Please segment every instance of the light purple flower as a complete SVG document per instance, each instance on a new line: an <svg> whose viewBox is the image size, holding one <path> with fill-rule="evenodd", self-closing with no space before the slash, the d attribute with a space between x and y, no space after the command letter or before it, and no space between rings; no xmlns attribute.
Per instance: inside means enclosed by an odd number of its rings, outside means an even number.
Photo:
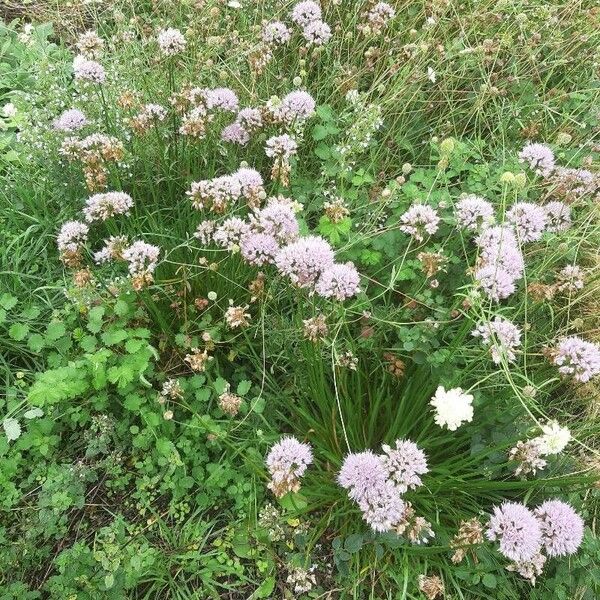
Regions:
<svg viewBox="0 0 600 600"><path fill-rule="evenodd" d="M382 445L383 450L382 461L387 473L388 478L394 485L399 493L403 493L410 489L414 489L423 484L420 476L428 472L427 462L425 453L413 442L409 440L402 440L398 439L395 443L395 449L385 444Z"/></svg>
<svg viewBox="0 0 600 600"><path fill-rule="evenodd" d="M296 4L293 9L291 15L291 19L299 26L304 27L314 21L320 21L322 14L320 6L316 2L309 0L305 1L302 1Z"/></svg>
<svg viewBox="0 0 600 600"><path fill-rule="evenodd" d="M391 482L387 481L366 489L362 498L358 503L362 512L363 518L371 527L375 532L385 532L391 530L400 522L404 515L407 507L400 497L396 488Z"/></svg>
<svg viewBox="0 0 600 600"><path fill-rule="evenodd" d="M321 274L315 286L315 290L317 294L325 298L332 298L341 301L356 295L360 290L360 276L352 261L344 264L337 263L324 270Z"/></svg>
<svg viewBox="0 0 600 600"><path fill-rule="evenodd" d="M238 179L231 175L225 175L209 180L203 180L196 182L192 182L190 190L185 193L192 199L192 206L196 209L201 210L207 208L211 208L217 212L223 212L232 203L240 198L242 191L240 183Z"/></svg>
<svg viewBox="0 0 600 600"><path fill-rule="evenodd" d="M519 161L526 164L537 174L545 177L551 174L555 165L555 158L551 149L545 145L537 143L530 143L523 148L519 154Z"/></svg>
<svg viewBox="0 0 600 600"><path fill-rule="evenodd" d="M481 288L486 295L491 299L497 302L513 294L516 288L515 283L515 278L502 267L491 265L486 265L475 272L474 276L477 286Z"/></svg>
<svg viewBox="0 0 600 600"><path fill-rule="evenodd" d="M303 287L314 285L322 272L332 266L334 262L334 253L329 243L321 237L315 236L306 236L283 247L277 254L275 258L275 263L278 269L283 275L287 275L296 286Z"/></svg>
<svg viewBox="0 0 600 600"><path fill-rule="evenodd" d="M552 557L574 554L580 546L583 539L584 529L584 523L582 519L573 509L570 505L559 500L548 500L535 509L534 513L540 523L543 544L548 555Z"/></svg>
<svg viewBox="0 0 600 600"><path fill-rule="evenodd" d="M282 100L277 112L280 117L288 123L297 122L302 122L315 115L315 101L309 93L301 90L296 90L286 95Z"/></svg>
<svg viewBox="0 0 600 600"><path fill-rule="evenodd" d="M509 361L514 361L516 357L515 352L521 343L520 339L521 333L520 329L512 322L501 317L495 317L493 321L484 322L479 324L472 332L473 336L481 338L483 345L489 348L494 363L500 364L504 358Z"/></svg>
<svg viewBox="0 0 600 600"><path fill-rule="evenodd" d="M83 210L87 222L91 223L98 220L103 221L116 215L128 214L133 206L133 201L130 195L125 192L115 192L100 193L90 196L86 201L86 205Z"/></svg>
<svg viewBox="0 0 600 600"><path fill-rule="evenodd" d="M460 199L455 208L455 213L457 221L460 227L473 231L476 231L485 225L491 224L494 219L494 210L492 204L485 199L479 196L471 194Z"/></svg>
<svg viewBox="0 0 600 600"><path fill-rule="evenodd" d="M255 132L261 128L263 124L262 114L259 108L246 107L239 111L236 118L236 123L245 129L249 134Z"/></svg>
<svg viewBox="0 0 600 600"><path fill-rule="evenodd" d="M539 522L531 511L524 505L512 502L505 502L499 507L494 507L494 512L490 519L486 535L489 540L499 542L499 551L506 557L515 561L529 561L540 551L542 544L542 534Z"/></svg>
<svg viewBox="0 0 600 600"><path fill-rule="evenodd" d="M226 142L233 143L244 146L250 141L250 136L248 132L239 124L236 122L224 127L221 133L221 139Z"/></svg>
<svg viewBox="0 0 600 600"><path fill-rule="evenodd" d="M271 476L271 481L268 486L273 491L275 495L279 497L290 491L294 492L298 491L300 487L299 480L304 474L307 468L313 461L312 451L310 445L302 443L295 438L290 436L286 436L273 445L266 458L266 465Z"/></svg>
<svg viewBox="0 0 600 600"><path fill-rule="evenodd" d="M184 51L186 46L186 41L182 33L177 29L170 28L160 31L157 38L160 50L166 56L172 56Z"/></svg>
<svg viewBox="0 0 600 600"><path fill-rule="evenodd" d="M286 134L278 136L273 136L266 141L265 152L268 157L284 160L288 160L291 156L296 154L298 145L296 141L290 136Z"/></svg>
<svg viewBox="0 0 600 600"><path fill-rule="evenodd" d="M569 206L559 201L552 201L543 206L546 212L547 222L547 231L552 232L559 232L567 230L571 227L571 211Z"/></svg>
<svg viewBox="0 0 600 600"><path fill-rule="evenodd" d="M521 242L530 242L539 240L541 238L547 223L547 217L546 210L542 207L532 203L524 202L516 202L507 213L507 219L514 227L518 237Z"/></svg>
<svg viewBox="0 0 600 600"><path fill-rule="evenodd" d="M128 268L131 275L141 275L153 273L157 265L160 252L160 247L141 241L136 241L122 252L123 259L128 262Z"/></svg>
<svg viewBox="0 0 600 600"><path fill-rule="evenodd" d="M308 44L308 45L321 46L326 44L330 39L332 35L330 27L327 23L320 21L313 21L303 28L303 36Z"/></svg>
<svg viewBox="0 0 600 600"><path fill-rule="evenodd" d="M440 219L435 209L430 206L423 204L414 204L400 217L403 224L399 228L402 232L412 235L419 242L423 241L426 234L431 235L435 234L439 226Z"/></svg>
<svg viewBox="0 0 600 600"><path fill-rule="evenodd" d="M272 263L279 249L279 245L276 239L272 236L266 233L254 232L250 232L241 237L240 247L241 255L248 263L259 266L263 265L267 263Z"/></svg>
<svg viewBox="0 0 600 600"><path fill-rule="evenodd" d="M254 169L246 167L240 167L233 175L238 181L241 187L241 194L245 199L253 200L257 198L258 194L264 191L263 186L263 179L260 173Z"/></svg>
<svg viewBox="0 0 600 600"><path fill-rule="evenodd" d="M239 101L237 96L234 91L228 88L217 88L205 90L205 98L208 108L213 109L220 109L225 111L238 113L239 105Z"/></svg>
<svg viewBox="0 0 600 600"><path fill-rule="evenodd" d="M571 376L577 381L585 383L600 373L600 347L596 344L583 340L577 336L565 337L558 343L553 360L554 364L559 367L559 371L562 375Z"/></svg>
<svg viewBox="0 0 600 600"><path fill-rule="evenodd" d="M88 124L88 121L84 113L78 109L71 109L64 111L53 123L54 130L69 132L79 130Z"/></svg>
<svg viewBox="0 0 600 600"><path fill-rule="evenodd" d="M370 451L366 451L358 453L350 453L345 458L338 476L338 482L340 486L347 490L351 499L359 503L364 500L369 490L384 485L387 480L387 472L381 458Z"/></svg>
<svg viewBox="0 0 600 600"><path fill-rule="evenodd" d="M105 70L100 64L81 55L78 55L74 58L73 65L74 76L76 80L88 81L94 83L101 84L105 82L106 76Z"/></svg>
<svg viewBox="0 0 600 600"><path fill-rule="evenodd" d="M291 31L283 22L279 21L268 22L263 28L262 35L263 41L269 44L282 45L288 42L291 37Z"/></svg>
<svg viewBox="0 0 600 600"><path fill-rule="evenodd" d="M518 279L523 275L524 269L524 260L516 238L512 230L506 226L494 226L490 227L486 227L476 239L476 243L480 249L480 258L484 266L500 267L514 279Z"/></svg>
<svg viewBox="0 0 600 600"><path fill-rule="evenodd" d="M238 217L233 216L227 219L219 226L215 230L212 237L214 243L231 251L236 246L240 244L241 238L250 231L250 225L246 222Z"/></svg>
<svg viewBox="0 0 600 600"><path fill-rule="evenodd" d="M77 252L87 241L89 230L88 226L84 223L77 221L68 221L63 224L57 237L57 245L60 252Z"/></svg>
<svg viewBox="0 0 600 600"><path fill-rule="evenodd" d="M254 227L259 230L275 238L282 243L289 243L293 241L298 237L299 229L299 225L293 209L290 204L276 201L271 201L264 208L257 211L251 218Z"/></svg>

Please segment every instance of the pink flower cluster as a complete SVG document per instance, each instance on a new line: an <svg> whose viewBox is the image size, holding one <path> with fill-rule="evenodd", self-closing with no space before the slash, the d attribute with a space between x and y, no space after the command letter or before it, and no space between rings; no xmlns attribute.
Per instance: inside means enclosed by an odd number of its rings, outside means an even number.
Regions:
<svg viewBox="0 0 600 600"><path fill-rule="evenodd" d="M520 152L518 156L520 162L525 163L537 174L546 177L550 175L554 169L555 165L555 159L553 151L547 145L536 143L529 143Z"/></svg>
<svg viewBox="0 0 600 600"><path fill-rule="evenodd" d="M473 336L481 338L483 345L489 348L494 363L500 364L505 357L507 361L514 361L516 357L515 352L521 343L521 331L515 324L508 320L501 317L495 317L493 321L480 323L472 333Z"/></svg>
<svg viewBox="0 0 600 600"><path fill-rule="evenodd" d="M425 236L435 234L439 226L440 218L435 209L429 205L423 204L414 204L400 217L402 225L398 228L403 232L411 235L419 242L423 241Z"/></svg>
<svg viewBox="0 0 600 600"><path fill-rule="evenodd" d="M70 109L65 111L53 122L54 130L70 132L78 130L84 127L89 123L84 113L78 109Z"/></svg>
<svg viewBox="0 0 600 600"><path fill-rule="evenodd" d="M73 69L75 80L85 81L98 84L104 83L106 79L106 74L104 68L97 62L89 59L81 55L77 55L74 59L73 64Z"/></svg>
<svg viewBox="0 0 600 600"><path fill-rule="evenodd" d="M577 381L584 383L589 381L593 377L600 374L600 347L596 344L584 340L577 336L571 336L562 339L558 344L555 350L553 358L553 363L560 368L557 370L563 375L572 377Z"/></svg>
<svg viewBox="0 0 600 600"><path fill-rule="evenodd" d="M583 539L584 527L583 521L570 505L559 500L548 500L532 511L522 504L511 502L507 502L495 507L486 531L486 537L492 541L498 541L500 554L517 563L527 563L535 560L544 550L549 557L574 554L578 549Z"/></svg>
<svg viewBox="0 0 600 600"><path fill-rule="evenodd" d="M511 295L516 290L516 281L522 277L524 269L524 260L516 238L511 229L506 226L494 226L484 229L475 241L480 250L479 267L475 273L474 277L479 286L492 300L498 301Z"/></svg>
<svg viewBox="0 0 600 600"><path fill-rule="evenodd" d="M160 248L139 240L134 242L127 248L123 251L122 255L123 259L127 262L129 271L132 276L144 276L153 273L156 268L160 252Z"/></svg>
<svg viewBox="0 0 600 600"><path fill-rule="evenodd" d="M396 440L394 448L384 444L382 456L369 451L348 454L345 458L338 476L339 485L348 491L349 498L357 503L361 510L365 521L377 532L391 531L402 522L408 507L401 498L401 494L422 484L420 476L428 472L426 458L423 452L410 440Z"/></svg>
<svg viewBox="0 0 600 600"><path fill-rule="evenodd" d="M520 242L532 242L540 239L547 224L547 213L544 208L535 204L526 202L516 202L508 211L506 215L508 221L513 227Z"/></svg>
<svg viewBox="0 0 600 600"><path fill-rule="evenodd" d="M458 225L466 230L477 231L486 226L492 224L494 220L494 210L492 204L487 200L479 196L471 194L460 199L455 208L455 215Z"/></svg>
<svg viewBox="0 0 600 600"><path fill-rule="evenodd" d="M271 477L268 486L278 498L290 492L297 492L300 488L300 479L304 474L307 468L313 461L312 449L308 444L299 442L296 438L287 435L273 446L266 457L266 464Z"/></svg>
<svg viewBox="0 0 600 600"><path fill-rule="evenodd" d="M63 224L57 237L57 243L58 249L61 253L68 252L76 253L86 244L89 231L88 226L84 223L77 221L68 221Z"/></svg>
<svg viewBox="0 0 600 600"><path fill-rule="evenodd" d="M86 201L86 205L83 210L87 222L91 223L98 220L104 221L115 215L128 214L133 206L133 200L129 194L122 192L108 192L95 194L89 197Z"/></svg>
<svg viewBox="0 0 600 600"><path fill-rule="evenodd" d="M303 30L303 36L309 45L321 46L327 43L331 37L331 29L322 19L322 14L321 7L315 2L311 0L305 0L296 4L292 10L291 16L292 20Z"/></svg>

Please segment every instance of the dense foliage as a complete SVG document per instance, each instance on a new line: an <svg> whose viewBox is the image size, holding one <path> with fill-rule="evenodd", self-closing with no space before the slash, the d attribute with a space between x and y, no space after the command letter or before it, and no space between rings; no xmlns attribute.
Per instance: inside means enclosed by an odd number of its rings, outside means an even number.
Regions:
<svg viewBox="0 0 600 600"><path fill-rule="evenodd" d="M244 598L497 599L596 598L600 592L600 544L595 531L598 508L598 299L598 64L597 6L590 2L348 2L188 2L58 3L15 9L0 30L0 203L0 368L3 394L0 398L0 598Z"/></svg>

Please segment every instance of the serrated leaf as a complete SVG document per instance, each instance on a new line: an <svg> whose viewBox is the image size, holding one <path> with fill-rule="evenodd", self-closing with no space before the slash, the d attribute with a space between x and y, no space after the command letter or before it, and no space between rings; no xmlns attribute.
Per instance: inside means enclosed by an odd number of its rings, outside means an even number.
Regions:
<svg viewBox="0 0 600 600"><path fill-rule="evenodd" d="M39 334L34 333L29 336L27 343L28 348L33 352L37 353L41 351L45 344L45 340L43 336Z"/></svg>
<svg viewBox="0 0 600 600"><path fill-rule="evenodd" d="M10 338L16 341L21 341L28 335L29 331L29 325L22 323L14 323L9 329L9 334Z"/></svg>
<svg viewBox="0 0 600 600"><path fill-rule="evenodd" d="M143 346L147 345L147 342L145 340L137 339L128 339L125 344L125 348L128 353L133 354L139 351Z"/></svg>
<svg viewBox="0 0 600 600"><path fill-rule="evenodd" d="M8 293L5 293L0 296L0 306L7 310L11 310L18 302L17 298Z"/></svg>
<svg viewBox="0 0 600 600"><path fill-rule="evenodd" d="M238 383L238 384L236 392L239 396L243 396L248 393L248 392L251 388L252 384L252 382L247 380L243 380Z"/></svg>
<svg viewBox="0 0 600 600"><path fill-rule="evenodd" d="M59 321L55 321L48 324L46 331L46 339L49 341L55 341L62 337L66 332L66 328L63 322Z"/></svg>
<svg viewBox="0 0 600 600"><path fill-rule="evenodd" d="M21 434L21 427L19 423L16 419L10 417L6 417L3 421L2 425L7 438L9 441L13 441L19 438Z"/></svg>

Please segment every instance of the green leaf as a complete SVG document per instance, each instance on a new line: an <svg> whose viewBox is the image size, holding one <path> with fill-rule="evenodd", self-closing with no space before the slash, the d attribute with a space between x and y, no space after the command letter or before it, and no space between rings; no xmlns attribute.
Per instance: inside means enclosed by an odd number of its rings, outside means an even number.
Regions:
<svg viewBox="0 0 600 600"><path fill-rule="evenodd" d="M88 322L87 326L88 330L92 333L99 333L102 327L103 317L106 309L102 306L96 306L91 309L88 314Z"/></svg>
<svg viewBox="0 0 600 600"><path fill-rule="evenodd" d="M21 428L19 422L13 418L8 417L3 420L2 425L7 438L9 441L13 441L19 438L21 434Z"/></svg>
<svg viewBox="0 0 600 600"><path fill-rule="evenodd" d="M125 330L113 328L107 331L101 335L102 341L108 346L112 346L117 344L123 341L128 338L128 334Z"/></svg>
<svg viewBox="0 0 600 600"><path fill-rule="evenodd" d="M115 303L114 310L115 314L122 317L127 315L130 311L130 307L129 303L122 299L120 299Z"/></svg>
<svg viewBox="0 0 600 600"><path fill-rule="evenodd" d="M276 580L274 576L269 576L260 585L249 598L249 600L261 598L270 598L275 587Z"/></svg>
<svg viewBox="0 0 600 600"><path fill-rule="evenodd" d="M140 339L133 339L129 338L125 344L125 348L128 353L133 354L139 351L143 347L147 345L147 341Z"/></svg>
<svg viewBox="0 0 600 600"><path fill-rule="evenodd" d="M46 331L46 339L51 342L55 341L64 336L66 332L66 328L63 322L59 321L55 321L48 324Z"/></svg>
<svg viewBox="0 0 600 600"><path fill-rule="evenodd" d="M23 414L24 418L28 419L32 419L36 418L41 417L44 415L44 411L42 409L38 408L34 408L27 411Z"/></svg>
<svg viewBox="0 0 600 600"><path fill-rule="evenodd" d="M491 573L487 573L483 575L482 580L481 580L484 586L491 589L495 589L497 585L497 581L495 576Z"/></svg>
<svg viewBox="0 0 600 600"><path fill-rule="evenodd" d="M329 134L328 128L326 126L318 124L313 128L312 135L313 140L318 141L325 139Z"/></svg>
<svg viewBox="0 0 600 600"><path fill-rule="evenodd" d="M251 381L245 380L241 380L238 385L236 392L238 396L243 396L248 393L248 392L251 388L252 384Z"/></svg>
<svg viewBox="0 0 600 600"><path fill-rule="evenodd" d="M29 336L27 343L28 348L33 352L37 353L41 351L45 344L45 340L43 336L39 334L34 333Z"/></svg>
<svg viewBox="0 0 600 600"><path fill-rule="evenodd" d="M29 325L22 323L14 323L9 329L9 334L10 338L16 341L21 341L28 335L29 331Z"/></svg>
<svg viewBox="0 0 600 600"><path fill-rule="evenodd" d="M17 303L17 298L8 293L5 293L0 296L0 306L7 310L11 310Z"/></svg>
<svg viewBox="0 0 600 600"><path fill-rule="evenodd" d="M346 539L344 545L345 550L350 553L355 553L359 551L362 547L363 543L363 536L360 534L350 534Z"/></svg>
<svg viewBox="0 0 600 600"><path fill-rule="evenodd" d="M128 410L134 412L138 412L142 403L142 397L138 395L134 394L128 394L125 399L124 403L124 407Z"/></svg>

